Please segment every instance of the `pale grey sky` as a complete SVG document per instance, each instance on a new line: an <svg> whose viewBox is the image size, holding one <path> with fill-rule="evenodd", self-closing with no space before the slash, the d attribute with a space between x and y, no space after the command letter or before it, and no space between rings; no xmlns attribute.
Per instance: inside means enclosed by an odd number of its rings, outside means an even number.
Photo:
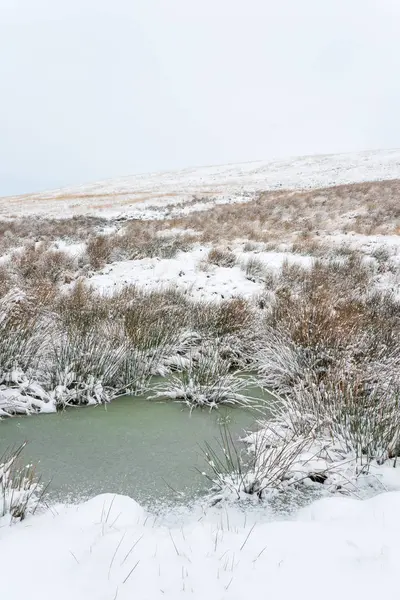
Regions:
<svg viewBox="0 0 400 600"><path fill-rule="evenodd" d="M339 152L400 146L400 2L396 0L0 0L0 195L20 193L148 171L307 154Z"/></svg>

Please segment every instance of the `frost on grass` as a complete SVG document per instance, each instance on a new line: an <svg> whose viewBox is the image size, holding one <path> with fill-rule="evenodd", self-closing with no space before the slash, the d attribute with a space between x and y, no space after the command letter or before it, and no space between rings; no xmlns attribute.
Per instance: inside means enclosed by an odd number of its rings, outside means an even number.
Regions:
<svg viewBox="0 0 400 600"><path fill-rule="evenodd" d="M258 324L257 335L248 338L252 348L253 366L261 387L277 392L274 408L274 419L260 424L259 431L247 438L252 458L243 460L240 467L233 468L228 476L227 491L263 496L271 491L283 491L290 487L321 486L324 491L360 495L383 490L399 477L397 462L400 451L400 359L398 336L400 331L399 306L397 300L390 295L370 291L375 271L356 257L350 256L341 262L333 261L318 262L306 272L292 267L285 267L277 281L278 287L273 304ZM222 492L221 478L217 476L217 481Z"/></svg>
<svg viewBox="0 0 400 600"><path fill-rule="evenodd" d="M25 445L24 444L14 450L7 452L0 458L0 518L8 517L14 520L23 520L29 515L35 513L42 500L45 489L36 474L35 468L31 465L23 465L22 461L22 455Z"/></svg>
<svg viewBox="0 0 400 600"><path fill-rule="evenodd" d="M221 404L238 404L243 405L248 404L250 400L244 391L249 382L236 371L232 372L230 362L221 358L218 347L206 346L196 356L192 356L189 365L178 375L174 375L156 386L156 393L153 397L158 398L162 397L177 400L185 403L191 407L205 407L214 408Z"/></svg>
<svg viewBox="0 0 400 600"><path fill-rule="evenodd" d="M363 497L390 489L396 489L400 484L400 472L398 461L400 454L400 389L397 377L389 378L387 371L379 378L372 381L350 372L343 365L328 373L322 380L313 372L292 381L292 388L288 388L285 379L280 383L287 391L283 396L276 396L270 407L274 417L260 422L258 430L245 438L249 454L236 454L225 438L224 447L225 464L212 459L208 461L214 472L213 482L217 487L219 498L252 495L261 499L277 492L285 492L291 488L318 488L321 493L336 493ZM209 448L208 458L213 455Z"/></svg>
<svg viewBox="0 0 400 600"><path fill-rule="evenodd" d="M182 373L180 385L186 385L185 400L193 395L195 386L202 386L196 400L214 405L221 401L228 402L238 401L243 382L232 373L235 346L239 335L254 318L254 309L244 300L239 298L213 303L195 302L177 290L165 289L146 292L129 286L111 297L99 295L78 282L70 291L43 304L35 302L28 293L7 298L0 307L0 410L2 416L35 412L48 412L71 405L83 405L108 402L121 393L142 394L148 391L152 377ZM212 341L218 340L217 359L207 379L207 359ZM204 393L213 389L206 401Z"/></svg>
<svg viewBox="0 0 400 600"><path fill-rule="evenodd" d="M243 440L248 446L247 451L238 451L228 431L224 429L219 447L215 448L208 445L205 451L206 460L211 470L210 480L214 491L212 501L249 499L264 500L293 490L367 497L389 489L400 489L400 471L398 463L400 452L400 392L390 386L383 392L378 386L367 390L356 381L348 381L341 387L335 385L317 386L311 382L299 384L289 396L277 397L270 407L274 417L259 422L258 430L249 434Z"/></svg>

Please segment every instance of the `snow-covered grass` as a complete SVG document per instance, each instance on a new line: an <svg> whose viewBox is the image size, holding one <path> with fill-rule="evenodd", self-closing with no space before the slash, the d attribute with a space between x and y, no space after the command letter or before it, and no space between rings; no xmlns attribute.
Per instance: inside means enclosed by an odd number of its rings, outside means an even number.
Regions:
<svg viewBox="0 0 400 600"><path fill-rule="evenodd" d="M171 220L171 225L180 228L191 228L202 233L202 240L221 245L221 240L232 242L240 239L245 242L264 243L272 249L286 244L286 250L293 244L311 248L320 245L324 246L328 235L341 234L344 239L353 232L365 235L397 235L400 227L400 215L398 207L399 182L397 180L348 185L308 191L263 192L247 202L213 207L206 212L199 212Z"/></svg>
<svg viewBox="0 0 400 600"><path fill-rule="evenodd" d="M244 393L244 389L249 385L249 381L241 376L240 372L232 370L231 361L221 358L219 348L214 346L204 346L201 352L197 352L195 357L190 357L187 368L179 375L173 375L163 382L155 386L155 398L169 398L185 403L190 407L203 407L214 408L221 404L240 405L248 405L252 400Z"/></svg>
<svg viewBox="0 0 400 600"><path fill-rule="evenodd" d="M258 337L248 340L254 344L253 367L258 373L261 386L276 390L280 396L274 406L275 418L262 424L260 430L248 438L254 457L243 478L243 465L229 476L228 490L234 489L237 494L281 490L288 486L321 484L329 491L358 494L364 486L385 489L385 473L396 467L400 446L400 356L398 338L400 325L398 301L389 295L370 291L376 268L356 255L351 254L341 260L317 261L309 270L286 265L276 280L275 300L258 327ZM399 469L393 469L394 477L399 477ZM271 477L278 469L279 477Z"/></svg>
<svg viewBox="0 0 400 600"><path fill-rule="evenodd" d="M103 280L109 286L105 295L96 292L83 280L59 288L53 280L34 275L24 292L12 293L4 297L1 309L3 328L8 327L0 343L3 374L1 394L3 412L13 412L9 394L20 411L21 395L29 396L29 405L45 411L59 405L107 401L117 393L145 391L152 374L166 375L176 368L184 373L178 386L169 381L165 390L168 396L182 388L184 378L193 383L193 369L198 369L193 360L209 342L217 341L221 360L228 360L227 368L250 367L256 371L261 384L286 394L309 373L318 374L317 383L332 375L332 364L346 364L347 371L362 372L372 380L376 369L382 373L382 363L397 376L398 364L395 358L388 362L391 352L395 352L399 325L397 299L380 290L382 268L393 256L381 251L366 259L364 255L352 250L340 256L315 259L283 252L247 251L237 245L226 253L217 251L218 260L237 256L239 265L201 267L208 252L200 245L190 252L180 252L177 257L113 263L89 279L92 288L100 288ZM47 252L33 249L32 254L40 264ZM29 274L37 273L35 264L23 259ZM143 264L149 260L149 279L144 276ZM159 267L160 278L154 275ZM125 284L138 283L134 288Z"/></svg>
<svg viewBox="0 0 400 600"><path fill-rule="evenodd" d="M54 511L35 516L10 528L0 528L0 555L5 576L2 582L2 595L9 600L18 600L29 596L33 600L98 600L165 599L174 600L188 596L200 600L236 600L248 597L270 597L291 600L297 596L306 596L309 600L336 599L339 593L342 597L374 600L378 597L393 597L398 587L398 577L400 521L399 512L400 492L391 492L362 502L344 498L321 499L289 517L270 520L259 512L213 509L204 514L198 511L190 518L183 519L173 514L164 518L148 514L133 500L122 496L102 495L78 506L60 506Z"/></svg>
<svg viewBox="0 0 400 600"><path fill-rule="evenodd" d="M190 209L190 202L194 200L200 209L208 208L215 203L243 202L261 191L287 189L292 190L316 188L359 182L399 178L400 173L399 150L384 150L349 154L301 157L285 160L193 168L175 172L144 174L42 193L0 199L0 214L5 216L34 214L55 217L61 214L65 217L80 214L105 216L110 218L125 216L132 218L155 218L166 206L170 212L178 204L180 212Z"/></svg>
<svg viewBox="0 0 400 600"><path fill-rule="evenodd" d="M252 458L251 466L245 470L247 489L243 486L243 467L232 472L230 489L234 488L237 494L253 493L254 488L260 494L286 490L290 487L313 487L324 493L335 493L363 497L389 489L397 489L400 484L400 471L398 464L400 433L400 398L398 389L390 387L384 391L379 387L366 390L358 382L346 381L341 385L333 381L323 386L299 384L289 396L278 398L273 408L276 417L260 424L260 428L246 438ZM251 484L251 493L247 490Z"/></svg>
<svg viewBox="0 0 400 600"><path fill-rule="evenodd" d="M0 523L4 523L5 518L15 520L23 520L29 515L35 513L42 500L45 489L37 475L33 465L23 465L21 456L25 446L24 444L13 450L6 452L0 459Z"/></svg>
<svg viewBox="0 0 400 600"><path fill-rule="evenodd" d="M254 309L243 299L222 300L218 303L203 303L194 301L176 290L167 289L144 292L137 288L126 288L111 296L102 296L91 291L79 282L73 289L45 304L36 303L28 296L8 297L3 303L0 323L3 335L0 340L0 354L2 369L0 383L0 407L2 415L36 412L48 412L64 406L106 402L121 393L143 393L147 391L152 375L166 376L174 370L183 372L183 381L194 368L199 375L199 356L208 349L210 341L236 336L248 327L254 317ZM233 397L238 384L229 372L232 364L231 359L224 361L221 354L219 375L225 374L224 386L219 384L214 373L214 391L222 388ZM221 345L225 353L227 345Z"/></svg>

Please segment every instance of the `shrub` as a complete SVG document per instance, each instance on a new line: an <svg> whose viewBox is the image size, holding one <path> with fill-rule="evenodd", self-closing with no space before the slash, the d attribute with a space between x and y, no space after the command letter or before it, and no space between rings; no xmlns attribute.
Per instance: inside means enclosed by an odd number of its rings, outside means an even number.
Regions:
<svg viewBox="0 0 400 600"><path fill-rule="evenodd" d="M13 266L17 274L21 279L23 284L33 284L38 286L45 282L55 284L63 281L66 272L74 269L74 263L72 258L66 253L60 250L47 249L44 244L30 244L21 251L14 253L13 260Z"/></svg>
<svg viewBox="0 0 400 600"><path fill-rule="evenodd" d="M263 279L266 274L266 267L263 261L257 257L253 256L248 259L243 263L242 267L244 270L247 278L254 281L258 280Z"/></svg>
<svg viewBox="0 0 400 600"><path fill-rule="evenodd" d="M156 234L160 231L160 223L145 223L141 221L131 221L123 228L111 234L94 236L89 241L87 248L87 260L91 267L95 269L102 268L106 263L121 260L137 260L147 258L174 258L179 251L189 251L197 240L197 236L189 235L161 236Z"/></svg>
<svg viewBox="0 0 400 600"><path fill-rule="evenodd" d="M21 381L27 375L31 375L38 366L40 359L40 353L45 343L46 335L48 331L45 325L39 321L36 316L31 316L24 312L19 314L15 311L0 313L0 384L15 384Z"/></svg>
<svg viewBox="0 0 400 600"><path fill-rule="evenodd" d="M197 331L211 337L217 338L242 331L252 322L253 316L253 311L249 304L246 300L239 298L233 298L228 300L223 300L219 303L211 302L193 302L190 304L191 326Z"/></svg>
<svg viewBox="0 0 400 600"><path fill-rule="evenodd" d="M220 249L214 248L210 250L207 258L208 262L214 265L222 267L234 267L237 261L235 254L227 250Z"/></svg>
<svg viewBox="0 0 400 600"><path fill-rule="evenodd" d="M179 375L173 375L163 382L156 386L156 393L154 397L172 398L185 403L192 408L196 406L214 408L221 404L248 404L249 399L245 394L241 393L249 383L246 379L239 377L239 372L230 372L230 362L220 358L218 347L206 347L196 359L191 361L188 367Z"/></svg>
<svg viewBox="0 0 400 600"><path fill-rule="evenodd" d="M9 292L12 287L12 277L9 269L7 265L0 264L0 297L4 296Z"/></svg>
<svg viewBox="0 0 400 600"><path fill-rule="evenodd" d="M321 384L310 379L295 387L290 395L284 400L279 408L290 421L292 430L299 436L313 424L313 433L315 437L328 434L330 438L338 443L344 452L354 454L357 460L368 464L373 460L384 461L389 455L393 456L399 446L400 436L400 390L394 385L382 386L366 382L362 374L348 373L345 366L341 368L335 365L326 381Z"/></svg>
<svg viewBox="0 0 400 600"><path fill-rule="evenodd" d="M251 453L240 451L233 439L228 427L226 425L221 427L221 438L216 448L206 442L204 452L205 459L211 471L211 475L204 473L212 485L213 494L211 503L215 504L224 499L242 500L249 496L254 496L261 500L264 496L266 491L284 490L286 481L289 477L292 469L305 449L309 447L311 441L305 437L301 438L289 437L281 444L275 446L269 445L264 436L259 434L255 437Z"/></svg>
<svg viewBox="0 0 400 600"><path fill-rule="evenodd" d="M118 371L126 354L126 349L122 346L115 346L112 340L105 333L96 329L80 332L72 330L60 332L60 340L54 343L49 353L49 366L43 375L46 380L46 387L53 391L57 408L73 405L102 403L110 401L116 392L116 384Z"/></svg>
<svg viewBox="0 0 400 600"><path fill-rule="evenodd" d="M97 270L103 267L110 260L112 249L109 236L105 235L97 235L89 238L86 248L86 254L88 258L89 265L94 269Z"/></svg>
<svg viewBox="0 0 400 600"><path fill-rule="evenodd" d="M87 216L76 216L69 218L53 219L37 216L20 217L12 219L0 220L0 238L2 242L6 242L6 249L21 245L27 241L41 241L48 242L60 239L75 241L86 241L89 236L95 231L100 229L108 224L108 220L95 217Z"/></svg>
<svg viewBox="0 0 400 600"><path fill-rule="evenodd" d="M29 514L34 514L42 501L45 490L36 474L35 468L31 465L22 466L20 460L21 456L26 444L23 444L13 451L6 452L0 459L0 516L4 516L8 514L13 518L21 521Z"/></svg>

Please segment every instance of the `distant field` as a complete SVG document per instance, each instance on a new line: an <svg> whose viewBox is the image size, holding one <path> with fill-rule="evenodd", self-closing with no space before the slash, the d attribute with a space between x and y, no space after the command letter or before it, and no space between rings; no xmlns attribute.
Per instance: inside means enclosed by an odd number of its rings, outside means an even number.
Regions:
<svg viewBox="0 0 400 600"><path fill-rule="evenodd" d="M181 209L189 202L206 204L240 202L264 191L278 190L313 189L359 182L395 179L400 177L400 150L389 150L339 155L311 156L271 162L256 162L233 165L202 167L173 172L142 174L52 191L0 198L0 216L7 217L34 214L56 217L62 217L80 214L109 217L126 216L141 218L150 218L161 209L168 212L176 208Z"/></svg>

